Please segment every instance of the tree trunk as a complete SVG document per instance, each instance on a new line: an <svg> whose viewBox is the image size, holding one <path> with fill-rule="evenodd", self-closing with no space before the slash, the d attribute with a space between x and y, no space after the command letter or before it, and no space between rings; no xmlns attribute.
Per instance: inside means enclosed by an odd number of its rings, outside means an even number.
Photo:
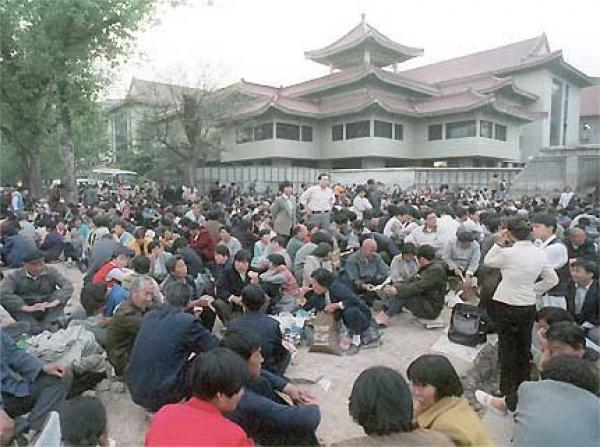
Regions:
<svg viewBox="0 0 600 447"><path fill-rule="evenodd" d="M192 151L186 166L186 180L187 186L191 187L196 186L198 163L198 157L196 151Z"/></svg>
<svg viewBox="0 0 600 447"><path fill-rule="evenodd" d="M35 199L41 198L42 190L42 183L39 151L30 148L25 154L25 160L27 168L26 173L25 184L29 192L29 197Z"/></svg>
<svg viewBox="0 0 600 447"><path fill-rule="evenodd" d="M63 103L57 126L59 143L58 153L62 163L63 171L62 169L61 181L63 188L64 198L67 203L77 203L77 189L75 173L75 160L71 113Z"/></svg>

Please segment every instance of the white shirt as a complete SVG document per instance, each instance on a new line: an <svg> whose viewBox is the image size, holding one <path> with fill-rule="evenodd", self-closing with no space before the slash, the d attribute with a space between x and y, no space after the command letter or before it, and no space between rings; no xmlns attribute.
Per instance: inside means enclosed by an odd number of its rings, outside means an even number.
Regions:
<svg viewBox="0 0 600 447"><path fill-rule="evenodd" d="M354 198L353 202L353 206L354 210L357 215L357 219L362 220L364 211L366 211L372 209L372 205L366 197L362 197L358 195Z"/></svg>
<svg viewBox="0 0 600 447"><path fill-rule="evenodd" d="M553 234L550 238L543 242L540 240L536 241L536 245L546 252L548 258L549 264L552 268L556 270L565 265L568 261L568 252L566 246L562 242L556 243L551 243L558 238Z"/></svg>
<svg viewBox="0 0 600 447"><path fill-rule="evenodd" d="M438 227L435 231L427 230L425 224L416 228L405 238L405 242L411 242L417 246L428 245L432 247L437 251L441 251L441 250L445 244L445 240L442 233L440 232Z"/></svg>
<svg viewBox="0 0 600 447"><path fill-rule="evenodd" d="M418 227L417 223L410 221L403 223L396 217L391 217L386 223L385 228L384 226L383 234L388 237L394 237L398 240L406 238L412 231Z"/></svg>
<svg viewBox="0 0 600 447"><path fill-rule="evenodd" d="M299 200L301 204L313 211L326 212L330 212L335 202L335 196L333 190L328 187L323 189L318 184L307 189L301 196Z"/></svg>
<svg viewBox="0 0 600 447"><path fill-rule="evenodd" d="M502 279L493 296L493 300L516 306L528 306L536 304L536 295L542 295L558 283L558 277L553 268L549 266L548 258L545 252L528 241L518 241L512 247L504 248L494 244L485 257L484 262L485 266L501 269ZM541 281L537 280L541 274Z"/></svg>

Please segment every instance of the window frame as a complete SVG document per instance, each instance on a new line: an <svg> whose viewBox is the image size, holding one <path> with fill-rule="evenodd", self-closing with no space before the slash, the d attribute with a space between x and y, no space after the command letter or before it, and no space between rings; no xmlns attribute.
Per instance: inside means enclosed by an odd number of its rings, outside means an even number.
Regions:
<svg viewBox="0 0 600 447"><path fill-rule="evenodd" d="M404 141L404 125L400 123L394 123L394 130L393 139L397 141ZM400 131L400 136L398 139L398 128Z"/></svg>
<svg viewBox="0 0 600 447"><path fill-rule="evenodd" d="M481 119L483 120L480 120L479 132L479 136L483 138L488 138L493 140L494 136L495 123L491 121ZM488 135L484 135L483 130L484 123L489 125L489 137Z"/></svg>
<svg viewBox="0 0 600 447"><path fill-rule="evenodd" d="M373 127L373 137L389 139L393 139L394 126L392 122L383 121L379 120L374 120ZM382 135L383 134L378 135L378 128L381 132L382 128L386 134ZM388 129L389 131L389 137L388 134Z"/></svg>
<svg viewBox="0 0 600 447"><path fill-rule="evenodd" d="M444 127L442 123L436 123L434 124L429 124L428 127L428 141L436 141L443 140L444 138ZM432 130L434 129L439 129L439 139L436 135L432 135Z"/></svg>
<svg viewBox="0 0 600 447"><path fill-rule="evenodd" d="M253 141L263 141L275 138L274 137L273 126L273 122L266 123L262 123L257 125L253 127ZM266 136L260 135L260 137L258 136L264 129L271 129L264 135L268 135Z"/></svg>
<svg viewBox="0 0 600 447"><path fill-rule="evenodd" d="M340 124L333 124L331 127L331 137L332 141L343 141L344 139L344 124L342 123ZM337 132L335 131L339 131L340 135L339 134L339 138L336 138Z"/></svg>
<svg viewBox="0 0 600 447"><path fill-rule="evenodd" d="M445 122L445 138L448 139L471 138L477 136L477 120L473 119L474 120L465 120L449 122ZM461 135L453 136L452 133L454 131L463 131L463 129L468 129L469 134L465 135Z"/></svg>
<svg viewBox="0 0 600 447"><path fill-rule="evenodd" d="M279 139L291 141L300 141L301 135L300 136L301 131L300 128L302 127L298 124L282 122L275 122L275 135L276 139ZM293 131L293 130L297 131L297 138L291 138L284 136L280 136L280 127L282 131L287 128L287 131Z"/></svg>
<svg viewBox="0 0 600 447"><path fill-rule="evenodd" d="M314 136L314 131L313 126L303 125L301 125L300 133L300 137L302 142L313 142ZM308 131L308 135L306 134Z"/></svg>
<svg viewBox="0 0 600 447"><path fill-rule="evenodd" d="M346 140L362 138L367 138L371 137L371 120L359 120L361 121L356 121L345 123L345 138ZM356 126L357 131L358 130L364 131L364 125L367 124L368 128L367 134L356 133L355 135L351 132L349 132L349 128L351 125L353 130Z"/></svg>
<svg viewBox="0 0 600 447"><path fill-rule="evenodd" d="M494 139L500 141L507 141L508 132L508 128L506 125L498 123L494 123ZM503 138L499 138L498 135L498 129L503 129Z"/></svg>

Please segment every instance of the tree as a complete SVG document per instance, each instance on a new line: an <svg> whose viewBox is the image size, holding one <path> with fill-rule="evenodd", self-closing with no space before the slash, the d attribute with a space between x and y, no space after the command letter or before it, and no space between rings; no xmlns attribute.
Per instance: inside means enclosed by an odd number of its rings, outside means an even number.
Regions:
<svg viewBox="0 0 600 447"><path fill-rule="evenodd" d="M217 161L223 148L222 137L224 118L242 105L248 98L233 88L225 88L219 89L205 77L198 87L193 88L167 84L149 83L141 99L145 104L143 116L137 141L138 150L134 150L135 156L130 158L130 163L134 164L140 161L150 162L150 157L154 166L159 168L168 166L177 169L182 175L186 183L192 185L196 184L196 169L210 161Z"/></svg>
<svg viewBox="0 0 600 447"><path fill-rule="evenodd" d="M76 193L75 170L74 118L88 110L106 84L108 68L115 68L129 50L137 32L148 20L157 6L172 2L154 0L0 0L0 78L2 82L0 93L0 124L5 135L26 159L31 175L29 180L32 190L40 190L39 166L34 165L39 159L39 148L44 137L55 130L58 140L58 151L63 167L63 178L67 200L73 200Z"/></svg>

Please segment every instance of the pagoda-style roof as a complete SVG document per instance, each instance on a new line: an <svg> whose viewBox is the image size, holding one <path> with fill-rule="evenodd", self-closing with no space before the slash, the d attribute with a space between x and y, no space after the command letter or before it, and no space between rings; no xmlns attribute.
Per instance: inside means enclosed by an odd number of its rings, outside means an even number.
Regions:
<svg viewBox="0 0 600 447"><path fill-rule="evenodd" d="M342 69L351 68L366 62L378 67L384 67L403 62L414 57L423 55L423 49L410 47L395 42L364 21L364 14L361 23L335 42L321 49L305 52L305 57L316 62L335 68Z"/></svg>

